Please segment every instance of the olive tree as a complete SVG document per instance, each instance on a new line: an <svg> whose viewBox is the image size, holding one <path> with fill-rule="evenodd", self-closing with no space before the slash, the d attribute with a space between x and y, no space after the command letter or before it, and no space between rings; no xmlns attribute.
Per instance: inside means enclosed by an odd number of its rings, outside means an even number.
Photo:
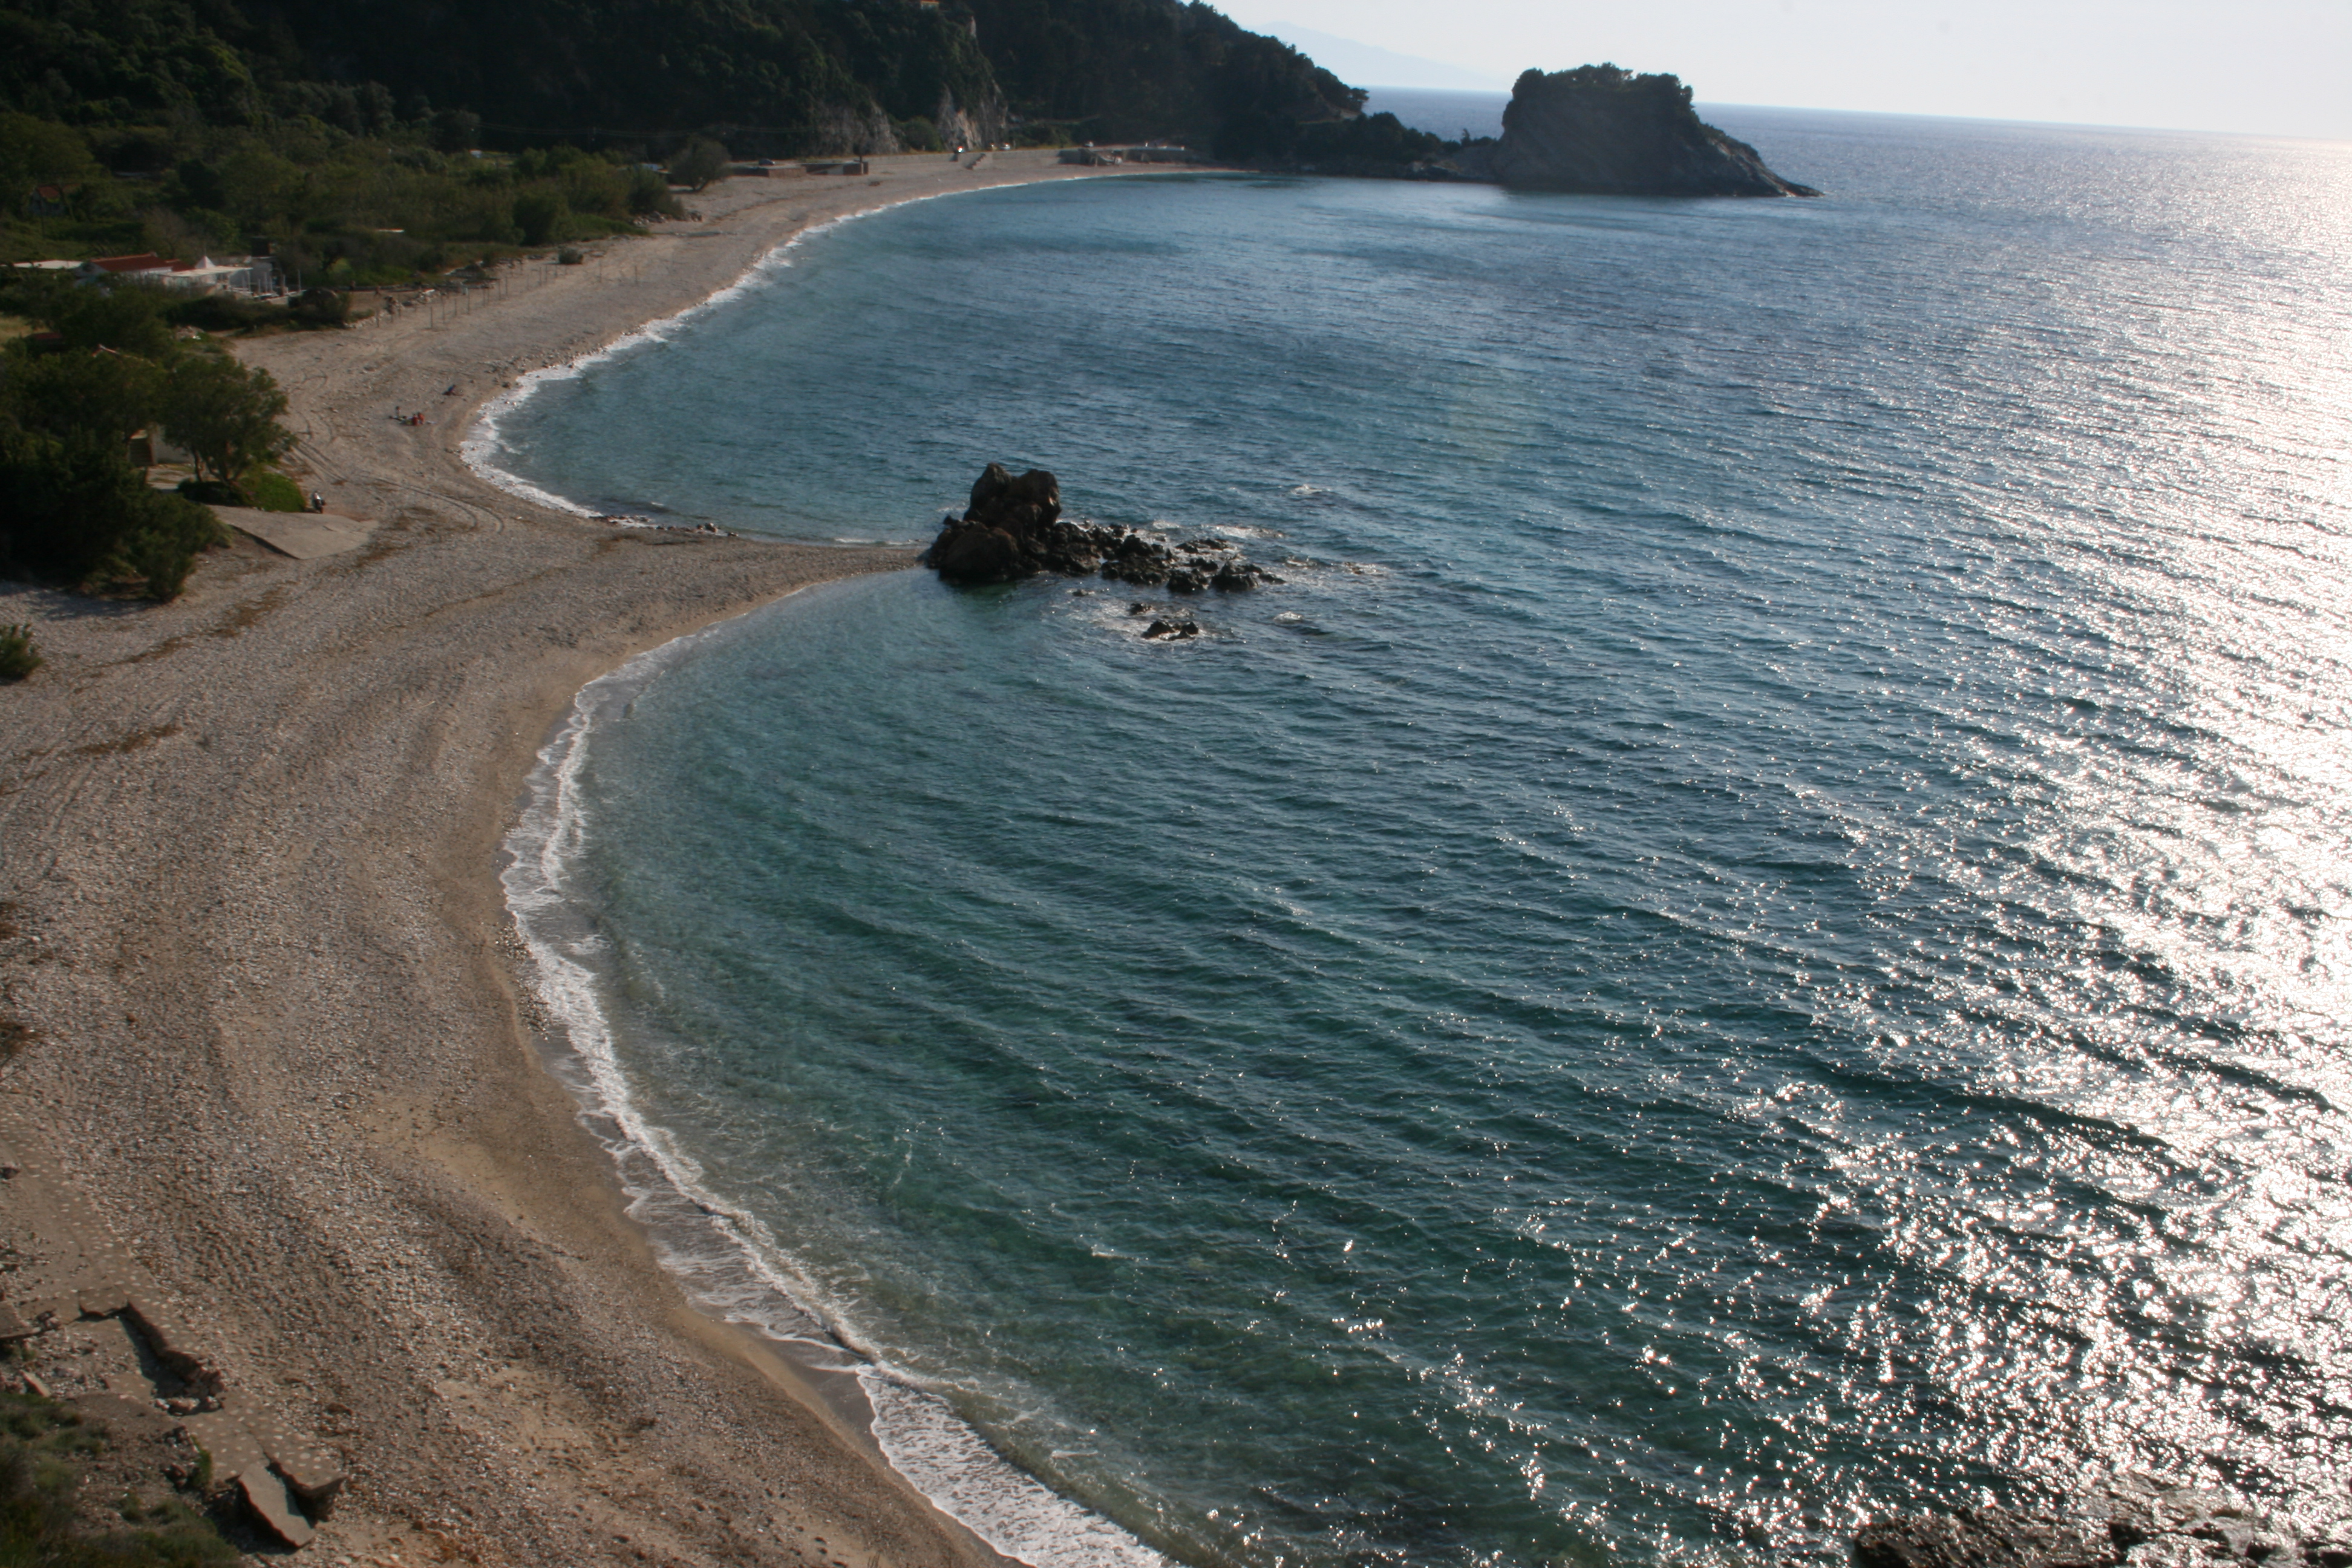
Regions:
<svg viewBox="0 0 2352 1568"><path fill-rule="evenodd" d="M728 173L729 154L724 146L711 140L699 138L692 142L672 160L668 173L672 184L686 185L698 193Z"/></svg>

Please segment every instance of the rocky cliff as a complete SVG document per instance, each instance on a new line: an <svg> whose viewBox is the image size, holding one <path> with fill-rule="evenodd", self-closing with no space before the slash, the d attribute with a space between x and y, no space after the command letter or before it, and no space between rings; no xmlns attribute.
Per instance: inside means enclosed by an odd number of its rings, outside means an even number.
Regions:
<svg viewBox="0 0 2352 1568"><path fill-rule="evenodd" d="M1472 142L1449 162L1461 175L1524 189L1600 194L1699 196L1820 195L1773 174L1754 149L1700 120L1692 107L1692 90L1671 74L1632 75L1612 65L1589 66L1553 74L1530 68L1517 80L1500 140Z"/></svg>

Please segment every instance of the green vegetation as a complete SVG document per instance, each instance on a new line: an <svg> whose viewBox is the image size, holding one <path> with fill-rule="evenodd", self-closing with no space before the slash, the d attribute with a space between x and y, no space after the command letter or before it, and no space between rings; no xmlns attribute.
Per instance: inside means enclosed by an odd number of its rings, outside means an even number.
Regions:
<svg viewBox="0 0 2352 1568"><path fill-rule="evenodd" d="M702 188L737 156L880 153L968 141L1178 140L1236 161L1385 160L1398 137L1357 130L1362 95L1279 41L1249 33L1207 5L1167 0L711 0L651 10L617 0L507 0L498 6L416 7L376 0L319 5L268 0L18 0L0 13L0 260L152 251L185 260L271 249L290 281L335 289L404 282L486 257L632 232L646 218L680 214L670 183Z"/></svg>
<svg viewBox="0 0 2352 1568"><path fill-rule="evenodd" d="M291 444L291 437L277 422L288 406L287 397L266 371L247 368L223 353L196 353L178 355L166 371L158 405L165 435L190 453L199 480L209 471L215 481L233 485L247 471L281 455Z"/></svg>
<svg viewBox="0 0 2352 1568"><path fill-rule="evenodd" d="M226 542L218 520L188 498L153 490L128 458L128 437L143 427L158 427L192 452L199 473L238 497L248 478L284 452L291 440L278 423L287 401L268 373L244 367L209 343L178 342L167 321L170 300L132 284L87 289L47 275L9 279L0 304L51 329L58 341L23 336L0 348L0 569L97 588L134 580L145 596L163 601L177 595L201 551Z"/></svg>
<svg viewBox="0 0 2352 1568"><path fill-rule="evenodd" d="M68 1406L26 1394L0 1394L0 1568L197 1568L236 1563L238 1554L197 1510L175 1496L147 1502L126 1491L115 1510L127 1529L100 1528L77 1517L73 1498L76 1480L107 1447L104 1437Z"/></svg>
<svg viewBox="0 0 2352 1568"><path fill-rule="evenodd" d="M61 124L0 110L0 260L147 252L187 261L269 248L289 282L338 288L398 283L530 245L637 232L643 219L681 212L664 180L622 150L593 154L567 144L479 158L434 146L439 117L389 127L385 135L356 136L314 119L262 118L257 124Z"/></svg>
<svg viewBox="0 0 2352 1568"><path fill-rule="evenodd" d="M728 151L719 143L705 138L698 138L691 142L672 160L668 172L669 181L698 193L726 174L729 163Z"/></svg>
<svg viewBox="0 0 2352 1568"><path fill-rule="evenodd" d="M260 468L248 473L243 485L248 504L261 510L282 512L306 512L310 510L308 500L300 488L291 478L273 468Z"/></svg>
<svg viewBox="0 0 2352 1568"><path fill-rule="evenodd" d="M14 681L26 678L44 662L36 644L29 624L0 625L0 679Z"/></svg>

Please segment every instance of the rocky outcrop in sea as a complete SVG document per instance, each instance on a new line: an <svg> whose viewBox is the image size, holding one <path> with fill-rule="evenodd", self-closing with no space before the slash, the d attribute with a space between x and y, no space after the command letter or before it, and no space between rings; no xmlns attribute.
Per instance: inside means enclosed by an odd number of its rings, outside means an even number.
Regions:
<svg viewBox="0 0 2352 1568"><path fill-rule="evenodd" d="M1768 167L1753 147L1701 121L1693 109L1691 89L1672 74L1632 75L1612 65L1587 66L1554 74L1530 68L1518 79L1504 118L1504 136L1469 143L1445 165L1462 176L1522 189L1594 194L1708 196L1813 196L1821 193L1781 178Z"/></svg>
<svg viewBox="0 0 2352 1568"><path fill-rule="evenodd" d="M1854 1535L1852 1551L1853 1568L2352 1568L2352 1498L2338 1498L2293 1515L2265 1512L2225 1493L2131 1476L2110 1478L2062 1509L2032 1514L1989 1508L1956 1513L1926 1513L1876 1521Z"/></svg>
<svg viewBox="0 0 2352 1568"><path fill-rule="evenodd" d="M1178 594L1244 590L1280 582L1221 539L1203 538L1175 544L1134 528L1063 518L1057 479L1048 471L1034 468L1016 477L1001 464L992 462L974 484L966 512L943 518L940 533L919 560L949 582L962 584L1005 583L1042 574L1096 575L1143 586L1163 586Z"/></svg>

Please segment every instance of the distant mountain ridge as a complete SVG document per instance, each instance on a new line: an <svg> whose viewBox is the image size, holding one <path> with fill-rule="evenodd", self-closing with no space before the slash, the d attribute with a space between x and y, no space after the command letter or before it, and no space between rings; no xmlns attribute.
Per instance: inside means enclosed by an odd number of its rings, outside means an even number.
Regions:
<svg viewBox="0 0 2352 1568"><path fill-rule="evenodd" d="M1411 55L1295 24L1279 23L1267 26L1268 33L1297 48L1349 81L1373 89L1386 87L1433 90L1507 90L1507 82L1488 73L1415 55Z"/></svg>

